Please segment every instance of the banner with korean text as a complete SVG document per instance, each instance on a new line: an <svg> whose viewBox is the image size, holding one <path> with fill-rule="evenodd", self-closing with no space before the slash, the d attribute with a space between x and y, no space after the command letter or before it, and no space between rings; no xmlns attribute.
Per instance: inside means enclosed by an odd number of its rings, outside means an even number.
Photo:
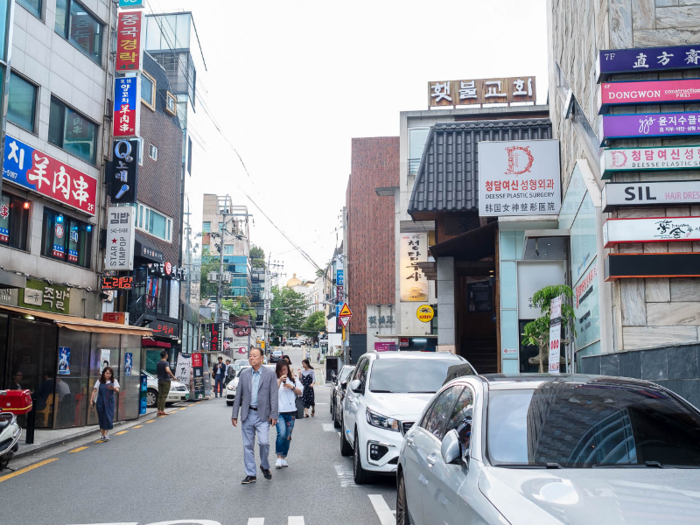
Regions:
<svg viewBox="0 0 700 525"><path fill-rule="evenodd" d="M127 77L119 77L115 79L114 107L113 112L113 134L115 138L133 138L139 136L140 124L140 110L141 106L140 97L140 91L141 80L140 76L131 76Z"/></svg>
<svg viewBox="0 0 700 525"><path fill-rule="evenodd" d="M605 115L600 118L598 137L601 141L601 146L605 145L606 139L682 136L695 136L700 135L700 112L685 112L681 113L660 113L638 114Z"/></svg>
<svg viewBox="0 0 700 525"><path fill-rule="evenodd" d="M135 208L130 206L117 207L112 207L108 208L107 224L106 270L133 270L135 234Z"/></svg>
<svg viewBox="0 0 700 525"><path fill-rule="evenodd" d="M700 146L696 145L688 145L690 146L662 147L612 148L604 150L601 160L601 170L602 178L607 180L612 178L613 172L626 171L681 169L700 169Z"/></svg>
<svg viewBox="0 0 700 525"><path fill-rule="evenodd" d="M117 36L116 69L117 72L136 72L141 70L141 60L143 52L143 43L145 30L144 15L144 10L119 11L118 18Z"/></svg>
<svg viewBox="0 0 700 525"><path fill-rule="evenodd" d="M428 244L427 233L409 233L401 235L400 250L400 298L401 302L427 302L429 299L429 289L428 280L418 264L419 263L428 261Z"/></svg>

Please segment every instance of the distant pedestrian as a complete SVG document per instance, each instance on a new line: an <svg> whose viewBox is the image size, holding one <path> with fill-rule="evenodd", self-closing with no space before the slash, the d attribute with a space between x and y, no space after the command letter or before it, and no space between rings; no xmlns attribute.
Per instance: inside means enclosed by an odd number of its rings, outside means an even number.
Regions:
<svg viewBox="0 0 700 525"><path fill-rule="evenodd" d="M278 405L279 417L276 427L277 432L276 445L276 453L277 455L276 468L288 467L286 459L290 448L293 430L297 412L296 403L297 396L302 395L303 387L300 382L294 379L289 366L284 359L277 362L276 370L278 389Z"/></svg>
<svg viewBox="0 0 700 525"><path fill-rule="evenodd" d="M255 454L254 449L256 433L258 439L260 458L260 467L266 480L272 479L268 457L269 453L269 433L270 425L276 425L278 418L278 387L275 373L268 368L262 366L263 358L263 353L260 348L254 347L249 351L249 362L251 367L244 369L240 374L232 414L232 423L235 428L238 422L239 410L241 413L242 431L244 450L244 458L246 477L242 480L242 484L248 484L256 482Z"/></svg>
<svg viewBox="0 0 700 525"><path fill-rule="evenodd" d="M215 381L215 387L214 389L215 397L222 397L223 393L223 385L225 377L226 370L226 366L223 362L223 358L218 356L218 362L214 365L213 370L213 374Z"/></svg>
<svg viewBox="0 0 700 525"><path fill-rule="evenodd" d="M232 381L235 377L235 371L232 365L230 360L226 360L226 368L224 386L225 388L231 380Z"/></svg>
<svg viewBox="0 0 700 525"><path fill-rule="evenodd" d="M317 352L317 363L320 363L320 352L321 351Z"/></svg>
<svg viewBox="0 0 700 525"><path fill-rule="evenodd" d="M157 401L158 415L170 415L165 412L165 405L171 386L171 379L176 380L169 367L168 360L169 353L164 350L161 353L161 360L157 363L156 368L158 383L158 396Z"/></svg>
<svg viewBox="0 0 700 525"><path fill-rule="evenodd" d="M23 388L21 384L23 379L23 373L20 371L18 371L13 374L12 382L10 388L10 390L23 390Z"/></svg>
<svg viewBox="0 0 700 525"><path fill-rule="evenodd" d="M307 348L306 351L306 359L309 360L310 360L311 356L310 348Z"/></svg>
<svg viewBox="0 0 700 525"><path fill-rule="evenodd" d="M314 369L310 364L309 358L302 360L303 370L299 370L300 379L303 386L304 387L303 392L304 417L309 417L308 409L311 408L311 416L315 417L315 395L313 386L315 382L315 373Z"/></svg>
<svg viewBox="0 0 700 525"><path fill-rule="evenodd" d="M113 369L108 366L104 368L99 379L95 383L91 399L91 405L96 406L101 434L101 441L107 441L110 439L108 433L113 427L113 423L115 407L115 393L120 392L120 387L119 383L114 377Z"/></svg>

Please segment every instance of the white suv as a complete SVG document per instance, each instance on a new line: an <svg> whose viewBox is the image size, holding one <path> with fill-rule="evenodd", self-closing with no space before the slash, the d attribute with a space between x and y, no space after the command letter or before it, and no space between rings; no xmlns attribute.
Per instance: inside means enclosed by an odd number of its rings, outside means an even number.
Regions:
<svg viewBox="0 0 700 525"><path fill-rule="evenodd" d="M340 438L340 451L343 456L354 455L353 468L355 483L360 484L369 482L373 474L389 474L396 471L399 454L405 432L417 421L426 405L445 382L450 366L468 365L464 358L448 353L416 352L411 351L378 353L371 351L361 357L352 376L348 379L346 395L343 404ZM466 373L476 373L469 365Z"/></svg>

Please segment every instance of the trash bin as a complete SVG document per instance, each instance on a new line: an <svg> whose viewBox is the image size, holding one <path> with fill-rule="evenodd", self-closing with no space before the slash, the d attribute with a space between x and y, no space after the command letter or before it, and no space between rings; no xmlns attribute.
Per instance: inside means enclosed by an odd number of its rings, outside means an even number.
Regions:
<svg viewBox="0 0 700 525"><path fill-rule="evenodd" d="M325 362L325 376L327 382L334 382L334 381L338 374L340 365L340 358L337 356L327 356Z"/></svg>

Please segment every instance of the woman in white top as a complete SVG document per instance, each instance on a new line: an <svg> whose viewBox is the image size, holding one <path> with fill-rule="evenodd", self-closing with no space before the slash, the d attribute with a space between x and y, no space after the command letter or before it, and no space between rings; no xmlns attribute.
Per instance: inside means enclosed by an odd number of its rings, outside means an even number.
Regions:
<svg viewBox="0 0 700 525"><path fill-rule="evenodd" d="M114 377L114 373L112 368L108 366L104 368L100 377L95 383L91 399L91 405L96 406L99 422L100 429L102 436L101 441L109 441L108 431L113 428L113 422L115 407L115 393L119 393L120 387L118 382Z"/></svg>
<svg viewBox="0 0 700 525"><path fill-rule="evenodd" d="M276 371L278 386L278 409L279 415L276 427L277 431L276 446L277 461L275 466L279 469L288 466L286 460L289 450L297 411L296 404L296 398L303 393L303 387L293 376L286 360L282 359L277 362Z"/></svg>

